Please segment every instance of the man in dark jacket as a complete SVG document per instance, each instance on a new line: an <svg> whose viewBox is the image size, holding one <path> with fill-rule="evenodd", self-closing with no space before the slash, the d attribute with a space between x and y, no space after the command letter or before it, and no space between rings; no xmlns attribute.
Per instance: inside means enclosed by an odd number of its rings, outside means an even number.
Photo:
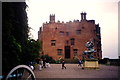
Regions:
<svg viewBox="0 0 120 80"><path fill-rule="evenodd" d="M46 58L44 58L43 63L43 67L46 68Z"/></svg>
<svg viewBox="0 0 120 80"><path fill-rule="evenodd" d="M66 70L65 63L64 59L62 62L62 69L64 69L65 68Z"/></svg>

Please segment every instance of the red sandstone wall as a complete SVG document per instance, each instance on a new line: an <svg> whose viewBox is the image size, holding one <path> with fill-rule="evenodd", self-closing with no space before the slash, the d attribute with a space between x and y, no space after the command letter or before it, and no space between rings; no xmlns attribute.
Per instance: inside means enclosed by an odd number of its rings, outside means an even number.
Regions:
<svg viewBox="0 0 120 80"><path fill-rule="evenodd" d="M53 23L55 22L51 23L43 24L43 30L40 34L40 30L39 33L38 37L39 35L38 39L43 41L42 47L43 45L43 50L44 54L48 54L48 55L53 57L53 58L57 60L59 57L63 57L63 58L65 57L64 50L65 45L66 47L65 41L68 40L69 40L69 44L68 45L70 46L71 50L70 54L71 53L70 59L73 59L74 55L73 53L73 49L78 49L78 57L81 58L82 58L82 53L85 49L86 51L86 45L85 47L86 42L90 40L91 39L95 39L97 41L101 40L97 38L96 35L95 31L93 30L96 30L95 24L90 22L88 22L85 20L80 22L76 22L60 23ZM100 49L99 54L98 52L96 53L100 55L95 55L96 58L102 58L101 46L97 46L97 44L95 41L94 46L95 44L95 49ZM63 54L61 55L57 55L57 49L63 49ZM75 38L75 45L71 45L70 42L70 38ZM51 40L56 40L56 46L51 46ZM80 35L76 35L76 30L80 30L79 29L81 30L81 34ZM58 32L63 31L64 33L64 35L60 35L60 33ZM69 35L67 36L66 37L66 32L69 32Z"/></svg>

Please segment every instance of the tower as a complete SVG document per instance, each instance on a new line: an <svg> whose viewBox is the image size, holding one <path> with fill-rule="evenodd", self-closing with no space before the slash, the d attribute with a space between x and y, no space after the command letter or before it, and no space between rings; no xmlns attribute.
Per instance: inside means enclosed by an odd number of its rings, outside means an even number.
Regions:
<svg viewBox="0 0 120 80"><path fill-rule="evenodd" d="M55 22L55 14L50 14L50 22Z"/></svg>
<svg viewBox="0 0 120 80"><path fill-rule="evenodd" d="M81 20L83 20L83 15L84 13L82 11L81 16Z"/></svg>
<svg viewBox="0 0 120 80"><path fill-rule="evenodd" d="M86 12L83 13L82 11L81 16L81 21L84 20L86 20Z"/></svg>
<svg viewBox="0 0 120 80"><path fill-rule="evenodd" d="M86 14L88 13L84 12L84 20L86 20Z"/></svg>

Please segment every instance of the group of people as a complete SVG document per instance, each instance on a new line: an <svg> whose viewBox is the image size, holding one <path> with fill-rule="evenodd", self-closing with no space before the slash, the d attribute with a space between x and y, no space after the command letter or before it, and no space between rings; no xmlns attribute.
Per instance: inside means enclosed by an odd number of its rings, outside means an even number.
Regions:
<svg viewBox="0 0 120 80"><path fill-rule="evenodd" d="M47 61L45 57L44 59L40 59L39 64L39 70L42 70L42 68L50 67L50 66L48 59Z"/></svg>
<svg viewBox="0 0 120 80"><path fill-rule="evenodd" d="M40 59L39 64L39 70L42 70L42 68L50 67L49 61L46 60L46 58L42 59ZM83 63L81 59L78 59L78 66L80 66L83 70ZM61 63L62 65L62 69L66 69L65 62L63 59Z"/></svg>
<svg viewBox="0 0 120 80"><path fill-rule="evenodd" d="M40 59L39 64L39 69L41 72L42 68L50 67L50 64L49 63L46 59L45 57L44 59ZM62 64L62 69L66 69L65 62L63 59Z"/></svg>

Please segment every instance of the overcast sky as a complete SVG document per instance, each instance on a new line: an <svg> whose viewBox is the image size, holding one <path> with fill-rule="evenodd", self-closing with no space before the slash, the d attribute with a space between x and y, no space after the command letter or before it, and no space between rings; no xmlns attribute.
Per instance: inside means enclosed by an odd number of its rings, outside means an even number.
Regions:
<svg viewBox="0 0 120 80"><path fill-rule="evenodd" d="M27 0L28 8L27 7L28 21L29 27L31 27L32 28L31 33L31 38L36 39L38 38L38 33L39 27L41 27L43 23L47 22L45 21L49 22L49 15L51 14L55 14L56 23L59 19L60 22L64 21L65 22L73 21L74 19L77 20L81 20L81 15L79 14L83 11L85 11L87 14L87 20L89 20L93 19L97 22L95 23L98 24L98 22L101 29L102 47L102 52L103 58L110 58L115 59L113 58L118 58L118 1L120 0Z"/></svg>

